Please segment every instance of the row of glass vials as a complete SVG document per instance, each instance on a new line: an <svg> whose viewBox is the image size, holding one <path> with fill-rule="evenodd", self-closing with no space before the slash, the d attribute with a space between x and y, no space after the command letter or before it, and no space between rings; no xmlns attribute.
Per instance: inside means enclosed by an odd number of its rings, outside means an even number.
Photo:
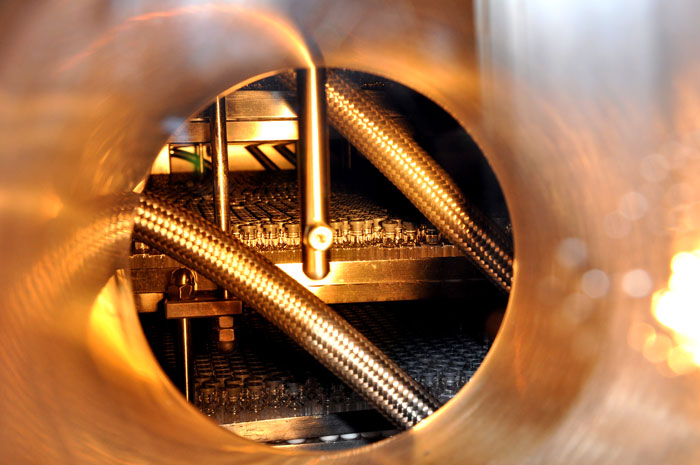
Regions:
<svg viewBox="0 0 700 465"><path fill-rule="evenodd" d="M436 229L428 225L421 225L416 227L414 223L396 218L388 218L384 216L377 216L373 218L361 217L334 219L329 223L334 233L334 247L369 247L373 246L394 247L415 247L422 244L431 245L437 245L441 243L441 238ZM284 219L272 218L267 220L256 220L231 224L231 234L240 239L249 246L264 250L273 250L300 247L301 228L300 221Z"/></svg>
<svg viewBox="0 0 700 465"><path fill-rule="evenodd" d="M364 399L341 383L321 365L256 313L246 313L239 317L237 347L232 354L217 353L216 344L211 342L200 348L195 360L195 404L206 415L223 424L300 416L319 415L371 409ZM441 403L448 402L471 377L488 351L489 342L479 337L468 336L457 324L439 325L411 318L412 309L425 303L403 302L378 304L351 304L335 306L339 313L377 345L414 378L430 390Z"/></svg>
<svg viewBox="0 0 700 465"><path fill-rule="evenodd" d="M324 387L318 379L311 377L305 382L301 383L278 373L274 373L266 376L247 376L219 374L211 377L200 373L195 379L195 403L202 412L219 423L224 424L271 419L318 415L363 410L369 408L364 400L341 384L331 384L329 388Z"/></svg>
<svg viewBox="0 0 700 465"><path fill-rule="evenodd" d="M229 214L231 234L250 246L264 250L274 250L299 247L301 236L300 214L296 179L288 174L246 173L232 173L230 181L230 209ZM370 247L374 246L395 247L414 247L422 244L437 245L443 242L437 230L416 213L408 220L367 198L340 186L331 193L330 219L329 226L334 230L334 247ZM214 221L213 200L210 181L196 182L190 178L177 181L155 178L149 181L148 190L198 213L210 221Z"/></svg>

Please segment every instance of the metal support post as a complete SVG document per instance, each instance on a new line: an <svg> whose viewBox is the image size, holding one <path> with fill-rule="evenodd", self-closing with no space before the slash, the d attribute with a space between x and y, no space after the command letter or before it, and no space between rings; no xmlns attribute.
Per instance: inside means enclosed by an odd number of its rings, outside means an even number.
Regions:
<svg viewBox="0 0 700 465"><path fill-rule="evenodd" d="M328 216L330 197L329 153L325 87L326 76L325 69L313 68L297 70L297 91L299 102L299 138L297 154L301 204L302 242L302 260L304 273L311 279L323 279L329 272L329 250L332 244L333 234L328 224Z"/></svg>

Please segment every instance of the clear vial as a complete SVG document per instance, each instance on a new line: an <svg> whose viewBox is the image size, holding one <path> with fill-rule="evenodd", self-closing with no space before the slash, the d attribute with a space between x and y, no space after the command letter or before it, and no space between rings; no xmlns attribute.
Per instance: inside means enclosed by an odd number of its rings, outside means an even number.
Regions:
<svg viewBox="0 0 700 465"><path fill-rule="evenodd" d="M348 244L352 247L360 247L363 245L364 227L364 219L360 218L350 218L350 232Z"/></svg>
<svg viewBox="0 0 700 465"><path fill-rule="evenodd" d="M280 418L282 407L279 389L282 383L280 379L274 378L265 380L266 391L265 395L267 400L264 418Z"/></svg>
<svg viewBox="0 0 700 465"><path fill-rule="evenodd" d="M370 245L374 244L374 233L373 220L370 218L365 218L364 222L363 243L366 245Z"/></svg>
<svg viewBox="0 0 700 465"><path fill-rule="evenodd" d="M396 234L396 243L399 244L403 241L403 222L401 219L397 218L391 218L397 223Z"/></svg>
<svg viewBox="0 0 700 465"><path fill-rule="evenodd" d="M319 416L324 414L326 399L326 393L322 386L318 384L314 389L312 393L307 396L307 402L309 405L308 412L309 410L309 415Z"/></svg>
<svg viewBox="0 0 700 465"><path fill-rule="evenodd" d="M230 234L237 239L241 238L240 228L240 224L232 222L230 225Z"/></svg>
<svg viewBox="0 0 700 465"><path fill-rule="evenodd" d="M286 412L287 416L291 417L295 417L302 416L303 412L303 404L301 398L301 391L300 386L296 383L293 382L288 384L287 402L286 407Z"/></svg>
<svg viewBox="0 0 700 465"><path fill-rule="evenodd" d="M300 246L300 239L301 227L299 222L285 223L286 237L286 241L285 246L289 248L296 248Z"/></svg>
<svg viewBox="0 0 700 465"><path fill-rule="evenodd" d="M438 390L438 400L443 404L450 400L450 399L456 395L460 387L460 370L452 368L449 368L440 374Z"/></svg>
<svg viewBox="0 0 700 465"><path fill-rule="evenodd" d="M332 220L329 225L333 231L333 244L336 246L343 246L343 236L341 228L343 222L336 220Z"/></svg>
<svg viewBox="0 0 700 465"><path fill-rule="evenodd" d="M403 226L404 234L404 240L402 245L408 247L412 247L417 245L418 241L417 234L417 230L412 222L404 222Z"/></svg>
<svg viewBox="0 0 700 465"><path fill-rule="evenodd" d="M309 376L304 384L304 392L305 396L304 409L304 415L308 416L321 414L323 412L319 412L319 408L322 408L322 403L319 396L320 384L316 378L312 376Z"/></svg>
<svg viewBox="0 0 700 465"><path fill-rule="evenodd" d="M378 216L373 219L373 244L382 244L383 233L382 222L388 219L386 216Z"/></svg>
<svg viewBox="0 0 700 465"><path fill-rule="evenodd" d="M264 385L259 380L248 384L248 421L257 421L263 419L263 412L266 406L265 399Z"/></svg>
<svg viewBox="0 0 700 465"><path fill-rule="evenodd" d="M263 221L258 217L259 219L253 223L256 225L256 237L254 245L254 247L261 247L263 244L263 238L264 234L263 227Z"/></svg>
<svg viewBox="0 0 700 465"><path fill-rule="evenodd" d="M199 407L198 392L200 388L205 382L210 381L211 378L207 376L195 376L194 380L195 402L194 402L197 407Z"/></svg>
<svg viewBox="0 0 700 465"><path fill-rule="evenodd" d="M385 247L395 247L397 244L397 239L396 234L398 223L394 220L387 220L382 222L383 234L383 240L382 245Z"/></svg>
<svg viewBox="0 0 700 465"><path fill-rule="evenodd" d="M257 225L250 223L248 223L241 226L241 239L243 243L250 247L257 247Z"/></svg>
<svg viewBox="0 0 700 465"><path fill-rule="evenodd" d="M226 386L226 393L224 405L224 412L223 421L225 424L232 423L236 423L241 421L240 398L242 390L242 386L237 384Z"/></svg>
<svg viewBox="0 0 700 465"><path fill-rule="evenodd" d="M341 220L341 232L342 238L341 243L346 246L349 244L350 240L350 232L351 228L350 223L348 218L345 218Z"/></svg>
<svg viewBox="0 0 700 465"><path fill-rule="evenodd" d="M432 393L435 395L438 389L438 372L432 368L424 370L419 379L420 384L421 384ZM426 364L425 366L431 366Z"/></svg>
<svg viewBox="0 0 700 465"><path fill-rule="evenodd" d="M439 234L437 230L434 227L430 227L425 229L425 242L429 245L439 245Z"/></svg>
<svg viewBox="0 0 700 465"><path fill-rule="evenodd" d="M264 235L263 236L263 248L267 250L275 250L279 248L279 230L277 224L271 223L264 223L263 226Z"/></svg>
<svg viewBox="0 0 700 465"><path fill-rule="evenodd" d="M199 388L199 406L201 412L207 416L215 419L217 411L216 387L207 383Z"/></svg>
<svg viewBox="0 0 700 465"><path fill-rule="evenodd" d="M419 243L424 243L426 240L426 230L428 229L428 225L424 224L421 224L418 228L417 234L417 238Z"/></svg>
<svg viewBox="0 0 700 465"><path fill-rule="evenodd" d="M288 217L274 217L272 220L277 227L279 238L278 246L283 247L286 243L286 234L285 225L288 220Z"/></svg>
<svg viewBox="0 0 700 465"><path fill-rule="evenodd" d="M473 376L475 372L475 371L471 369L469 365L465 365L460 371L459 378L459 382L462 386L469 382L470 380Z"/></svg>

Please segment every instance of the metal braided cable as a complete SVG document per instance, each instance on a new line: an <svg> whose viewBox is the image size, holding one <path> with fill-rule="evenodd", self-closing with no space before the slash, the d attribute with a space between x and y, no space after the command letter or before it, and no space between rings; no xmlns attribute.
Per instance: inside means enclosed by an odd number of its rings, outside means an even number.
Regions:
<svg viewBox="0 0 700 465"><path fill-rule="evenodd" d="M507 293L511 291L513 258L509 241L501 229L476 208L469 204L449 174L415 141L408 131L382 109L381 105L369 96L359 91L336 70L328 70L326 90L329 119L332 125L405 195L418 209L450 242L454 244L493 282L503 291ZM279 78L289 89L295 89L295 81L292 73L283 73Z"/></svg>
<svg viewBox="0 0 700 465"><path fill-rule="evenodd" d="M382 110L380 106L368 96L359 91L337 71L328 71L326 91L330 123L403 193L450 242L454 244L482 270L486 276L506 292L510 292L512 283L512 254L504 236L485 216L467 204L459 189L448 174L417 144L409 133Z"/></svg>
<svg viewBox="0 0 700 465"><path fill-rule="evenodd" d="M360 333L317 297L262 256L238 240L205 221L152 195L145 194L141 198L136 213L134 232L136 238L157 248L203 274L216 283L232 292L282 330L340 378L364 397L391 421L401 428L411 427L435 411L439 406L435 398Z"/></svg>

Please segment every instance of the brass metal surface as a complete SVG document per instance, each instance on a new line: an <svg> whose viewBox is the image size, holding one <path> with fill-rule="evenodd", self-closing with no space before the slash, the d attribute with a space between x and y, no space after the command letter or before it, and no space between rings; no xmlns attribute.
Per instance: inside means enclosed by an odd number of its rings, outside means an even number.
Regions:
<svg viewBox="0 0 700 465"><path fill-rule="evenodd" d="M191 403L194 402L193 367L193 342L192 337L191 322L189 318L180 318L177 322L178 327L179 351L179 357L182 369L181 370L180 388L185 395L186 400Z"/></svg>
<svg viewBox="0 0 700 465"><path fill-rule="evenodd" d="M225 300L217 299L213 296L202 296L198 295L193 298L188 300L176 300L171 299L164 302L165 314L166 318L187 318L208 317L239 314L242 312L242 304L240 300L226 299Z"/></svg>
<svg viewBox="0 0 700 465"><path fill-rule="evenodd" d="M329 274L321 280L308 279L303 272L299 250L262 251L261 254L274 263L286 273L302 283L305 287L328 303L364 302L420 299L448 295L455 297L468 297L480 288L489 287L454 245L434 246L384 248L376 247L332 249ZM165 255L134 255L129 258L132 288L139 297L137 304L138 310L142 312L156 311L158 299L153 296L166 292L171 273L184 265ZM215 284L205 277L197 275L197 290L210 291L216 289Z"/></svg>
<svg viewBox="0 0 700 465"><path fill-rule="evenodd" d="M230 142L251 143L284 140L295 140L298 136L298 126L296 120L278 120L257 121L227 121L227 134ZM170 141L180 143L197 143L208 142L210 139L209 122L205 121L189 121L182 126L171 136Z"/></svg>
<svg viewBox="0 0 700 465"><path fill-rule="evenodd" d="M218 96L211 107L210 112L211 142L210 142L212 162L214 189L213 188L214 214L216 223L222 231L228 231L230 227L229 211L230 207L229 196L229 176L228 137L226 132L227 120L227 105L225 97ZM222 288L221 293L223 298L229 298L228 291Z"/></svg>
<svg viewBox="0 0 700 465"><path fill-rule="evenodd" d="M218 2L147 0L131 2L9 2L0 3L0 201L2 257L0 311L0 456L2 463L285 464L318 463L691 464L700 462L700 378L697 368L681 373L651 349L675 336L652 315L654 291L667 289L673 256L697 249L700 235L698 129L700 125L699 5L693 2L512 2L490 1ZM433 99L463 124L485 152L503 188L513 220L515 247L514 285L502 329L490 354L466 390L417 428L370 447L339 453L276 450L229 434L197 414L172 387L150 353L138 323L126 277L106 282L127 260L132 216L112 207L134 205L127 195L143 177L168 136L189 116L227 88L284 69L305 67L308 59L299 31L312 35L328 66L353 68L392 78ZM639 327L653 330L655 339L637 341Z"/></svg>
<svg viewBox="0 0 700 465"><path fill-rule="evenodd" d="M211 108L210 120L211 132L212 165L214 173L214 188L213 193L215 220L217 225L224 231L229 231L229 210L230 206L229 197L229 183L228 172L229 168L228 153L228 139L226 131L226 101L224 97L217 97Z"/></svg>
<svg viewBox="0 0 700 465"><path fill-rule="evenodd" d="M252 440L263 442L300 439L315 438L326 435L335 435L364 432L378 432L395 430L394 426L375 411L367 410L363 411L347 412L315 416L296 417L226 424L221 426L228 430Z"/></svg>
<svg viewBox="0 0 700 465"><path fill-rule="evenodd" d="M295 104L295 92L289 91L257 90L239 90L225 96L227 119L226 131L229 143L256 143L274 141L294 141L298 139L297 111ZM169 143L205 143L210 141L210 128L208 116L203 113L190 118L169 137ZM370 90L362 90L374 100L381 101L385 111L395 117L399 117L397 110L391 106L389 102L382 98L381 92Z"/></svg>
<svg viewBox="0 0 700 465"><path fill-rule="evenodd" d="M307 351L318 361L401 429L411 428L440 408L437 399L368 339L320 299L249 246L188 210L146 194L141 195L134 222L134 237L177 258L190 267L207 276L214 282L238 297Z"/></svg>

